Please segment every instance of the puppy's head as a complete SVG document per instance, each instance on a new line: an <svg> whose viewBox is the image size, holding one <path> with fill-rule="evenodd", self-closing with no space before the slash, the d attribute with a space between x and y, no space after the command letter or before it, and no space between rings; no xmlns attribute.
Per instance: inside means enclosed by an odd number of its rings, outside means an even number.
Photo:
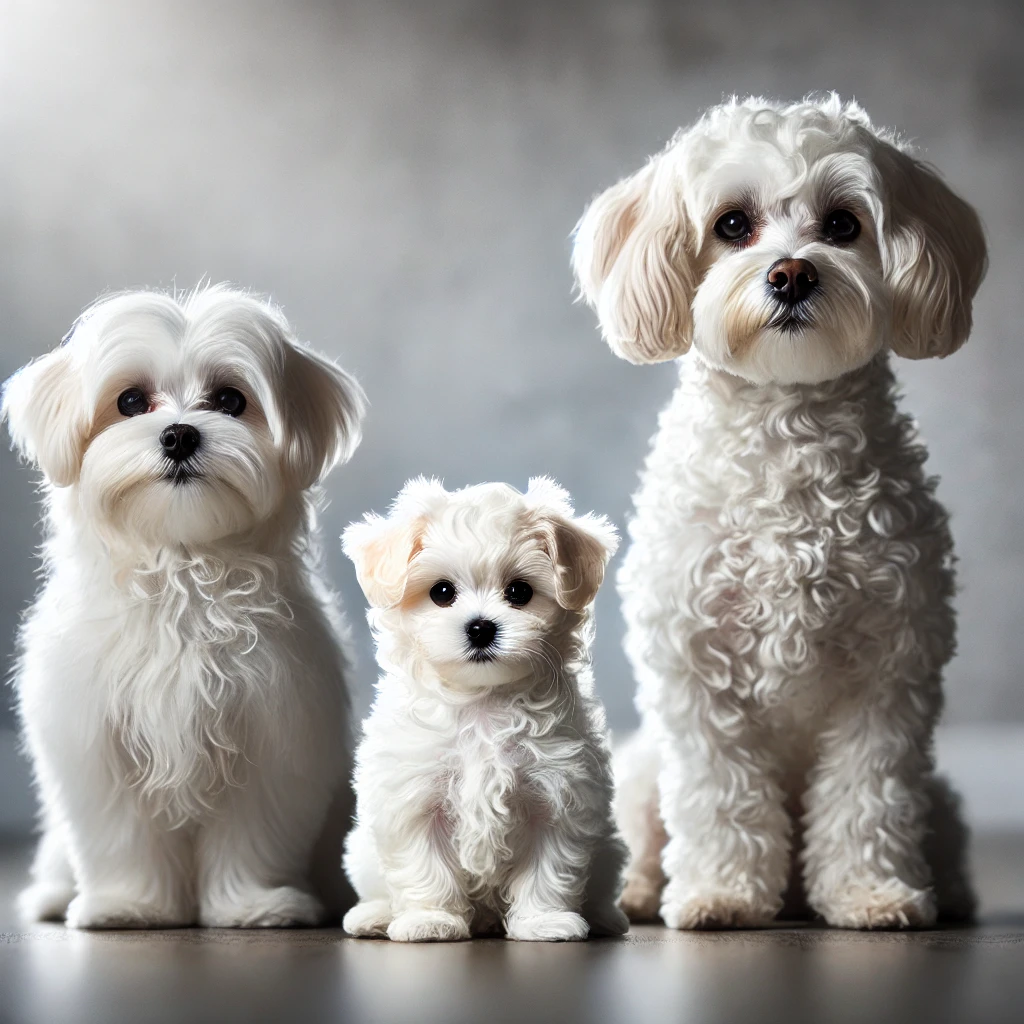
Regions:
<svg viewBox="0 0 1024 1024"><path fill-rule="evenodd" d="M555 667L566 652L565 639L580 625L603 579L605 567L618 542L614 529L603 517L575 515L566 492L545 477L532 480L525 495L504 484L484 484L449 493L439 482L420 478L405 486L387 517L370 516L345 530L343 547L355 564L359 581L373 609L371 617L391 656L409 665L426 662L448 685L467 689L507 684L531 676L540 666Z"/></svg>
<svg viewBox="0 0 1024 1024"><path fill-rule="evenodd" d="M885 345L907 358L948 355L962 345L971 330L971 302L986 270L986 247L977 214L888 134L874 129L859 106L841 103L834 95L822 101L806 101L786 106L755 98L715 107L636 174L597 196L575 230L574 267L582 296L596 309L605 338L616 353L636 363L664 361L685 354L692 345L707 363L757 383L819 383L865 364Z"/></svg>
<svg viewBox="0 0 1024 1024"><path fill-rule="evenodd" d="M40 467L52 486L78 488L80 506L98 528L129 542L151 545L207 544L251 529L274 516L287 496L308 489L358 445L365 398L356 382L336 366L297 342L279 310L249 295L218 286L177 298L157 293L127 293L100 301L81 317L61 347L27 365L6 383L2 405L16 446Z"/></svg>

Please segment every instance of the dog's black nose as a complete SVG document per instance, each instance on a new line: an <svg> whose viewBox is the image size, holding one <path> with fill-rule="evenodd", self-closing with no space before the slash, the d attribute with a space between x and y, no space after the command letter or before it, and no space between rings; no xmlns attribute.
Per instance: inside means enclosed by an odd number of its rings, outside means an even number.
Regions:
<svg viewBox="0 0 1024 1024"><path fill-rule="evenodd" d="M495 640L498 630L497 624L490 620L479 618L468 623L465 628L466 634L470 644L473 648L482 650L488 648Z"/></svg>
<svg viewBox="0 0 1024 1024"><path fill-rule="evenodd" d="M177 423L169 426L162 431L159 439L166 457L175 462L181 462L189 458L200 446L201 436L198 430L190 425Z"/></svg>
<svg viewBox="0 0 1024 1024"><path fill-rule="evenodd" d="M768 270L767 278L776 298L791 305L806 299L819 282L815 266L809 260L787 258L776 261Z"/></svg>

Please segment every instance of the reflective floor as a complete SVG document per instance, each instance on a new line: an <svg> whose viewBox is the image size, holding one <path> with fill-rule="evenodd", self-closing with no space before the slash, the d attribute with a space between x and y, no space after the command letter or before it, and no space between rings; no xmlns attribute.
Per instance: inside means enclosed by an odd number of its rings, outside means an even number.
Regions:
<svg viewBox="0 0 1024 1024"><path fill-rule="evenodd" d="M456 944L411 946L346 939L338 931L242 932L188 930L150 933L72 933L57 925L19 929L12 911L12 897L22 882L27 853L24 846L7 847L0 857L0 929L0 963L0 1021L51 1024L67 1021L140 1022L311 1021L448 1024L500 1024L504 1022L688 1022L826 1024L833 1022L1021 1022L1024 1014L1024 838L980 837L974 860L984 907L979 928L905 935L841 933L813 927L781 927L759 932L682 934L655 927L639 928L623 939L571 945L521 944L491 940Z"/></svg>

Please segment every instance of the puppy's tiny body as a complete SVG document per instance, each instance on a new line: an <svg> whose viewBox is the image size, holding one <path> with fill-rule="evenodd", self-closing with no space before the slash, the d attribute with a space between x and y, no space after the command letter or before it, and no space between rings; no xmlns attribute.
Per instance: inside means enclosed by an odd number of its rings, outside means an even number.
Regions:
<svg viewBox="0 0 1024 1024"><path fill-rule="evenodd" d="M340 615L318 572L313 484L356 444L363 401L358 385L339 369L295 342L278 311L246 295L217 287L181 298L134 292L102 301L85 315L66 345L30 365L8 383L4 405L15 441L46 473L45 583L21 634L22 655L16 676L19 711L39 793L43 834L21 908L29 919L62 919L74 927L272 926L316 923L340 909L343 887L336 861L348 812L348 703L344 638ZM200 439L193 454L175 461L167 453L174 425L193 425ZM226 384L246 397L233 416L218 407ZM135 388L146 400L124 400Z"/></svg>
<svg viewBox="0 0 1024 1024"><path fill-rule="evenodd" d="M525 497L503 485L483 485L449 495L438 485L420 480L403 491L391 518L351 527L345 539L373 608L371 615L383 672L356 759L357 824L350 836L344 864L361 900L343 922L350 933L411 941L456 939L503 930L514 939L569 940L625 931L626 919L615 905L624 850L610 819L611 783L603 710L594 695L588 655L592 599L615 537L602 520L575 520L563 492L544 481L534 481ZM488 659L476 661L462 631L483 615L498 628ZM509 607L501 591L514 578L528 579L534 594L525 607ZM439 578L452 581L459 597L448 607L434 607L428 594Z"/></svg>

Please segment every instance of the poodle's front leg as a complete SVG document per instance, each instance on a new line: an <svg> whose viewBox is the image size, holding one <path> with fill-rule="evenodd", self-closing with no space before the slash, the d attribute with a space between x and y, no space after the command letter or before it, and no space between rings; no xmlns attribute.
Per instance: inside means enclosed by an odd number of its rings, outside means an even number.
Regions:
<svg viewBox="0 0 1024 1024"><path fill-rule="evenodd" d="M669 839L663 854L663 867L668 880L662 898L661 915L667 926L682 929L762 926L772 920L781 907L788 876L791 823L784 807L784 794L778 782L775 759L742 724L743 709L729 708L694 722L663 742L659 784L661 813Z"/></svg>
<svg viewBox="0 0 1024 1024"><path fill-rule="evenodd" d="M810 905L832 926L852 928L926 927L934 923L937 911L923 845L927 826L928 800L930 715L921 713L925 696L895 682L886 686L884 699L876 692L837 710L831 728L820 738L818 759L805 798L805 878Z"/></svg>

